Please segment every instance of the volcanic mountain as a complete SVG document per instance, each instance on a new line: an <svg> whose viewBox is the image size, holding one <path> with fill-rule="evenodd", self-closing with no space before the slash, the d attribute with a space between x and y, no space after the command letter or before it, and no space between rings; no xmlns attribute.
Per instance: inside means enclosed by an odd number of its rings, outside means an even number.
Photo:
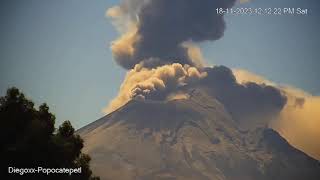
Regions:
<svg viewBox="0 0 320 180"><path fill-rule="evenodd" d="M286 179L295 180L320 180L320 162L293 147L275 131L271 129L264 123L251 123L254 121L244 121L245 118L251 119L246 114L246 107L257 110L258 104L254 101L247 98L247 102L241 102L241 97L245 96L247 89L255 89L249 95L259 99L260 103L265 101L262 109L270 109L268 102L275 102L273 98L259 98L261 95L255 91L266 93L274 93L270 87L262 87L253 84L243 87L236 85L232 75L228 76L225 69L220 67L213 70L209 76L214 77L210 79L212 86L208 88L199 85L183 89L186 98L162 101L133 99L117 110L94 122L76 131L85 139L84 151L92 157L91 165L94 173L104 180L131 180L135 179L144 180L156 179L167 180L265 180L282 180ZM230 91L230 87L242 93L238 95ZM255 119L259 116L263 119L266 115L254 113ZM231 101L229 97L236 99L237 103ZM278 102L271 106L282 106ZM255 105L247 105L250 100ZM219 88L214 88L214 85L219 85Z"/></svg>

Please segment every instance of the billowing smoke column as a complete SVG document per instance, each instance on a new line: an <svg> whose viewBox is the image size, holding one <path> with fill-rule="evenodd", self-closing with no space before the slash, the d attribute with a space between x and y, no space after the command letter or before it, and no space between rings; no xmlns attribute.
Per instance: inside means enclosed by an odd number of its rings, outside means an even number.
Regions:
<svg viewBox="0 0 320 180"><path fill-rule="evenodd" d="M217 14L215 8L223 8L232 7L236 0L148 0L140 1L124 0L120 6L115 6L107 11L107 15L113 17L117 26L125 32L118 40L114 41L111 48L114 56L118 64L125 68L130 69L143 61L147 67L155 67L160 65L174 63L187 64L198 67L202 64L197 58L190 56L194 50L195 47L189 44L210 40L216 40L222 37L225 29L225 24L222 15Z"/></svg>
<svg viewBox="0 0 320 180"><path fill-rule="evenodd" d="M133 98L140 99L165 100L171 95L178 91L179 87L189 84L205 84L212 92L211 94L224 104L236 119L247 119L252 118L252 112L265 112L263 113L257 113L257 116L265 116L271 114L277 114L283 107L286 100L278 90L270 86L264 87L258 85L254 83L244 86L237 83L230 69L225 67L205 68L200 49L196 45L196 43L209 40L213 41L222 37L225 29L225 23L222 15L216 13L216 8L227 8L231 7L235 4L236 0L130 0L125 0L118 6L114 6L107 11L107 15L113 18L113 22L119 30L123 33L121 37L112 43L111 47L115 60L124 68L131 69L128 73L121 87L118 95L110 104L106 109L106 112L110 112L120 107ZM251 97L252 93L256 96Z"/></svg>
<svg viewBox="0 0 320 180"><path fill-rule="evenodd" d="M111 49L115 59L118 64L127 69L131 69L128 73L121 87L118 95L110 104L106 109L106 112L110 112L120 107L133 98L164 100L175 91L178 87L192 83L205 77L207 72L202 71L204 64L200 49L196 45L197 42L209 40L216 40L222 37L225 29L225 24L222 16L216 13L216 8L223 8L232 7L236 0L130 0L124 0L119 6L115 6L107 10L107 16L112 18L114 24L122 34L118 39L111 43Z"/></svg>

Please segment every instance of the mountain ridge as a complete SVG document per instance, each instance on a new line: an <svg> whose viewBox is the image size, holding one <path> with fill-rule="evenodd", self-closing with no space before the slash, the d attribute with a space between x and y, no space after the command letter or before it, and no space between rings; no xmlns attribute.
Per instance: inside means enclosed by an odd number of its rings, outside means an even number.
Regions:
<svg viewBox="0 0 320 180"><path fill-rule="evenodd" d="M90 154L92 158L92 170L103 179L223 179L289 179L319 179L320 166L319 162L293 147L275 131L266 127L259 127L248 130L242 130L221 103L200 88L196 88L188 91L190 98L163 102L159 101L148 101L133 100L112 113L76 131L85 139L85 152Z"/></svg>

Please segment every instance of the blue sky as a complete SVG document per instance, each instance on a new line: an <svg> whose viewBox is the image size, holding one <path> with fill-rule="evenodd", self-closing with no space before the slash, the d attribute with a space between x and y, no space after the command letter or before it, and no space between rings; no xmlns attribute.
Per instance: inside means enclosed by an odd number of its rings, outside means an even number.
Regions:
<svg viewBox="0 0 320 180"><path fill-rule="evenodd" d="M106 9L120 2L115 0L97 0L93 1L83 0L1 0L0 20L1 24L0 35L1 39L0 44L0 94L4 95L7 88L13 86L20 88L26 95L37 103L48 102L52 112L56 114L58 125L64 120L70 120L75 127L79 128L103 116L102 110L115 95L125 75L125 71L114 63L109 46L110 42L117 38L118 34L112 24L105 16ZM226 16L227 29L223 38L214 42L207 42L200 44L204 55L210 64L220 64L232 67L243 68L262 75L276 82L288 84L305 90L316 95L320 94L319 72L320 58L319 44L320 40L320 26L319 22L320 12L319 2L315 0L284 0L280 2L276 0L257 0L240 6L263 7L301 7L310 9L309 15L304 16Z"/></svg>

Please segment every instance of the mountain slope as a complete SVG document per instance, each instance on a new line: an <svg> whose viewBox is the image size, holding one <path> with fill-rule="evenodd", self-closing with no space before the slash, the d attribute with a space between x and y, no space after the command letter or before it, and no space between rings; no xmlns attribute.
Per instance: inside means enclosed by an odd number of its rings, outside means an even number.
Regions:
<svg viewBox="0 0 320 180"><path fill-rule="evenodd" d="M84 151L92 157L92 170L103 179L169 179L191 179L245 180L268 179L304 179L313 180L320 179L320 167L319 162L309 157L305 154L289 145L278 133L266 127L259 127L248 130L242 130L220 102L199 88L189 91L190 98L165 102L132 100L120 109L76 131L85 139L85 146Z"/></svg>

